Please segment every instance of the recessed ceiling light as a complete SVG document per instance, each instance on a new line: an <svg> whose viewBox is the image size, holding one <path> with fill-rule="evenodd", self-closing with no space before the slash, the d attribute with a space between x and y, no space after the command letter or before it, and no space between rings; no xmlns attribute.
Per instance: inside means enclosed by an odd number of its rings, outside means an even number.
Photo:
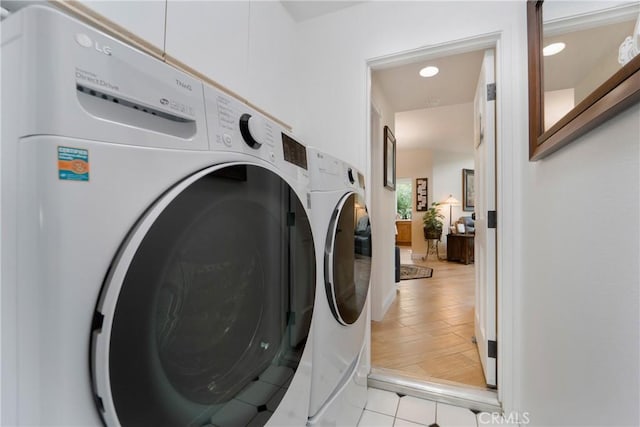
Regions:
<svg viewBox="0 0 640 427"><path fill-rule="evenodd" d="M419 73L421 77L430 77L434 76L438 74L439 70L437 67L433 66L428 66L426 67L421 69Z"/></svg>
<svg viewBox="0 0 640 427"><path fill-rule="evenodd" d="M566 47L565 43L561 42L556 42L558 43L554 43L550 44L543 49L543 55L546 56L551 56L556 54L562 51Z"/></svg>

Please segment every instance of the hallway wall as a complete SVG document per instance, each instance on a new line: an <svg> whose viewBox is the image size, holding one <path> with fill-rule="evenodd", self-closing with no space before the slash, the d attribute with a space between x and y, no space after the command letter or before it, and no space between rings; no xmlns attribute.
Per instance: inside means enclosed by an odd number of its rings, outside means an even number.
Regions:
<svg viewBox="0 0 640 427"><path fill-rule="evenodd" d="M317 146L364 169L367 161L368 137L368 101L370 82L368 62L387 55L413 51L423 47L492 34L500 34L501 57L496 58L504 66L501 83L505 85L505 92L501 99L505 114L505 137L513 142L513 129L523 129L522 136L527 137L524 125L526 110L517 106L526 104L526 98L518 105L513 104L514 96L526 93L526 25L524 5L518 2L445 2L378 1L362 3L337 12L299 23L297 27L297 60L299 84L296 125L296 132L307 144ZM376 237L383 248L394 248L394 233ZM394 216L378 219L392 224ZM385 257L383 262L393 263L393 257ZM449 24L454 15L457 25ZM382 185L370 179L373 186Z"/></svg>
<svg viewBox="0 0 640 427"><path fill-rule="evenodd" d="M433 174L434 180L433 187L433 201L440 202L447 199L450 194L462 204L463 200L462 195L462 169L474 169L474 157L473 153L457 153L451 152L435 151L433 154ZM448 205L443 205L442 212L445 216L442 242L446 242L446 234L448 234L448 227L451 221L450 216L450 210ZM461 206L451 206L451 216L454 223L461 216L470 216L473 212L464 212Z"/></svg>
<svg viewBox="0 0 640 427"><path fill-rule="evenodd" d="M640 377L640 303L640 190L640 105L636 105L544 160L535 163L521 162L526 172L523 190L524 198L523 259L521 320L520 334L522 377L522 402L537 425L639 425ZM616 223L616 231L610 232L610 222Z"/></svg>
<svg viewBox="0 0 640 427"><path fill-rule="evenodd" d="M371 197L372 251L371 298L371 318L376 321L382 320L389 306L393 301L396 295L395 272L395 265L387 261L393 260L395 256L394 249L395 244L387 244L395 238L395 192L383 187L383 129L385 125L389 127L393 133L395 129L393 110L379 86L372 82L372 96L371 103L380 115L380 121L378 129L372 135L371 164L380 166L370 171L370 178L367 182L367 191Z"/></svg>
<svg viewBox="0 0 640 427"><path fill-rule="evenodd" d="M399 150L397 154L397 166L399 177L411 179L412 185L412 227L411 246L414 257L423 257L426 253L426 242L424 238L422 217L424 213L416 211L416 178L427 178L428 204L430 206L433 199L434 178L433 175L433 155L431 150L427 149L410 149L406 150Z"/></svg>

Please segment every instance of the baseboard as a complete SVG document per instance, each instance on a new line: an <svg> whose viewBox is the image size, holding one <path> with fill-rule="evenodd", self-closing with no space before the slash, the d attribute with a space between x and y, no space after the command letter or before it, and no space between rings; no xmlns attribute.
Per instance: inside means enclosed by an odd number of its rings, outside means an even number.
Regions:
<svg viewBox="0 0 640 427"><path fill-rule="evenodd" d="M384 301L382 312L386 314L386 313L390 306L393 302L396 296L396 289L397 285L395 283L394 285L390 290L387 296Z"/></svg>

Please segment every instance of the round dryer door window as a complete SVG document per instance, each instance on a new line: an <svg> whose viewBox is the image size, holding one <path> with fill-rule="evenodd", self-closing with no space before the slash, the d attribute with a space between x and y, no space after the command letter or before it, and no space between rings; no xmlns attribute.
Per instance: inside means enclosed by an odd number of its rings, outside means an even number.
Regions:
<svg viewBox="0 0 640 427"><path fill-rule="evenodd" d="M345 325L353 324L360 316L364 308L368 292L371 272L371 228L363 197L355 193L351 193L346 195L341 199L333 213L328 232L325 253L325 287L330 306L336 320Z"/></svg>
<svg viewBox="0 0 640 427"><path fill-rule="evenodd" d="M305 210L296 194L283 179L268 169L251 165L230 165L202 171L174 187L151 208L134 229L115 260L99 301L94 322L92 364L98 406L107 425L139 426L144 425L191 425L240 426L265 423L278 406L298 368L309 332L315 292L315 256L310 224Z"/></svg>

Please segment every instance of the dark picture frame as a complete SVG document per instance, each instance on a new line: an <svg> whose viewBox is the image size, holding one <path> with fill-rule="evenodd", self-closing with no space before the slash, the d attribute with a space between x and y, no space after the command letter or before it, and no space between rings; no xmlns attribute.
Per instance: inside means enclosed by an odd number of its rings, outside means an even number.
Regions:
<svg viewBox="0 0 640 427"><path fill-rule="evenodd" d="M383 149L384 151L383 155L384 159L383 164L383 181L384 187L394 191L396 187L396 139L388 126L384 126L384 145Z"/></svg>
<svg viewBox="0 0 640 427"><path fill-rule="evenodd" d="M468 212L474 211L475 207L475 188L474 177L475 171L472 169L462 169L462 207L463 211Z"/></svg>
<svg viewBox="0 0 640 427"><path fill-rule="evenodd" d="M544 122L543 48L543 0L527 0L528 57L529 61L528 73L529 89L529 161L535 161L541 159L561 148L604 122L640 100L640 55L636 56L597 88L556 123L545 131Z"/></svg>
<svg viewBox="0 0 640 427"><path fill-rule="evenodd" d="M424 212L428 210L428 178L416 178L416 203L415 201L416 207L416 211L420 212Z"/></svg>

